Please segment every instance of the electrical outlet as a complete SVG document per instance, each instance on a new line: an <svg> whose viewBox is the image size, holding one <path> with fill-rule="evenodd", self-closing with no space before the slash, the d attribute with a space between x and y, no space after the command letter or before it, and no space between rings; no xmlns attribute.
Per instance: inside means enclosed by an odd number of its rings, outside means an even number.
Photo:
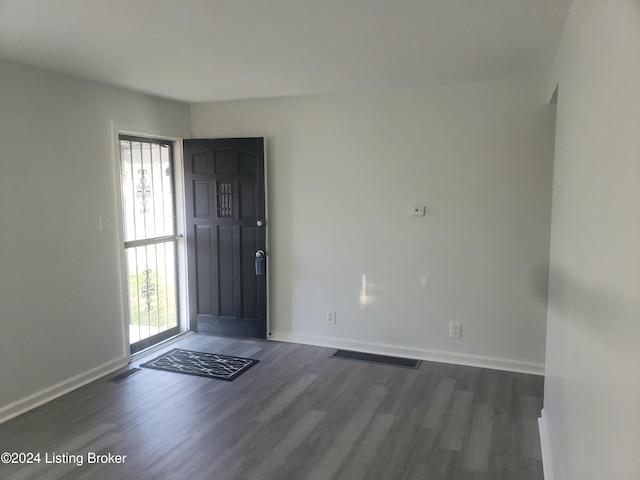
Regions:
<svg viewBox="0 0 640 480"><path fill-rule="evenodd" d="M327 311L326 314L326 324L329 325L336 325L336 311Z"/></svg>
<svg viewBox="0 0 640 480"><path fill-rule="evenodd" d="M449 327L449 337L452 338L461 338L461 323L459 322L450 322Z"/></svg>
<svg viewBox="0 0 640 480"><path fill-rule="evenodd" d="M102 231L112 230L113 226L112 221L112 217L109 215L100 215L99 218L99 230Z"/></svg>

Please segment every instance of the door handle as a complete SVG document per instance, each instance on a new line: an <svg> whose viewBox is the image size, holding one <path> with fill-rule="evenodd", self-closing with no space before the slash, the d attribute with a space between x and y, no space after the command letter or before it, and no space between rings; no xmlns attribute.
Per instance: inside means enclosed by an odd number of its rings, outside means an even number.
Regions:
<svg viewBox="0 0 640 480"><path fill-rule="evenodd" d="M258 250L255 254L255 268L256 276L259 276L264 275L265 269L265 259L266 255L264 251L262 250Z"/></svg>

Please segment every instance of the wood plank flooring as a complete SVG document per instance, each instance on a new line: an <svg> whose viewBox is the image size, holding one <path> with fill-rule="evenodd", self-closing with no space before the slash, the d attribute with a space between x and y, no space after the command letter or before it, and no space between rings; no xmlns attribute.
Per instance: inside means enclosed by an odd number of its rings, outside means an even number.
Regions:
<svg viewBox="0 0 640 480"><path fill-rule="evenodd" d="M499 480L543 480L537 421L542 404L543 377L424 361L416 370L329 358L334 349L294 344L199 335L193 335L165 349L180 348L260 359L258 364L231 382L145 369L118 384L101 379L12 420L0 426L0 452L40 452L42 462L28 465L0 464L0 479L99 479L316 480L342 479ZM127 455L122 464L88 464L89 453ZM53 464L45 462L56 454L82 461ZM162 353L158 352L130 364L129 369Z"/></svg>

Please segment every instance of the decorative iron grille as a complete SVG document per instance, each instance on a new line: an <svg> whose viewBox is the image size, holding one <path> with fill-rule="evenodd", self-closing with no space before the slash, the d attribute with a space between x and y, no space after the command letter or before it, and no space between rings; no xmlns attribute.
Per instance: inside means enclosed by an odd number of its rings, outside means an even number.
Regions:
<svg viewBox="0 0 640 480"><path fill-rule="evenodd" d="M232 200L233 195L232 190L232 182L217 182L217 214L218 218L232 218L233 207Z"/></svg>

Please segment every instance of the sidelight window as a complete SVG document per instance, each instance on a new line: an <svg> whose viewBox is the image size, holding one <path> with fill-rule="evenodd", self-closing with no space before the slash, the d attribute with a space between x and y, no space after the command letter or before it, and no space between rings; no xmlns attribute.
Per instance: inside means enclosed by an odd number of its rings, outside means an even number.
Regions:
<svg viewBox="0 0 640 480"><path fill-rule="evenodd" d="M173 142L120 135L120 146L124 239L127 268L128 298L128 326L132 354L140 350L178 333L177 246L175 192L173 161Z"/></svg>

